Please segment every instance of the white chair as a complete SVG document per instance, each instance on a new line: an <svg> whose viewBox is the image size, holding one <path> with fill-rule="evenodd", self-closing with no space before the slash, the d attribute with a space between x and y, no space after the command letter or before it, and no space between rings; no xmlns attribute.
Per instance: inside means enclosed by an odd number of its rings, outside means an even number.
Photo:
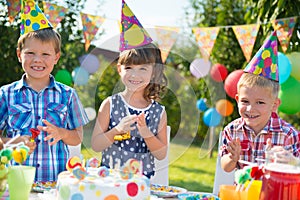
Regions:
<svg viewBox="0 0 300 200"><path fill-rule="evenodd" d="M234 183L234 171L230 172L231 173L225 172L221 167L220 158L219 154L217 158L217 159L215 175L214 183L213 194L218 196L219 190L220 185L233 185ZM218 154L220 149L220 148L222 144L222 132L220 132L219 137Z"/></svg>
<svg viewBox="0 0 300 200"><path fill-rule="evenodd" d="M72 146L68 145L69 151L69 156L70 158L74 156L76 156L80 158L81 154L81 144L78 145L74 146Z"/></svg>
<svg viewBox="0 0 300 200"><path fill-rule="evenodd" d="M165 185L168 186L169 184L169 151L170 137L171 127L169 126L167 126L167 132L168 146L167 153L166 157L162 160L159 160L155 159L155 175L151 178L150 182L153 184Z"/></svg>

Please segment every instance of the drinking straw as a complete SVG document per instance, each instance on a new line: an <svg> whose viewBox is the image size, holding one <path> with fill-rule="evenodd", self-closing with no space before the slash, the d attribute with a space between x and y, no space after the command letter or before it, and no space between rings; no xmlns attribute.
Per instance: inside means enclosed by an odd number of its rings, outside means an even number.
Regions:
<svg viewBox="0 0 300 200"><path fill-rule="evenodd" d="M9 145L19 137L20 137L20 134L18 134L12 138L3 145L4 149L5 148Z"/></svg>

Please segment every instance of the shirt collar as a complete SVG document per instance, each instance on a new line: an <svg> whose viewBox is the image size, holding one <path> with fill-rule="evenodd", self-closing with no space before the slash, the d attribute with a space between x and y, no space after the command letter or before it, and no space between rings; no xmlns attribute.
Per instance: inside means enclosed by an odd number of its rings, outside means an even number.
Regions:
<svg viewBox="0 0 300 200"><path fill-rule="evenodd" d="M29 87L25 80L26 76L26 74L23 74L21 79L18 81L17 82L15 89L18 90L19 90L24 87ZM49 76L50 80L50 84L45 88L54 88L60 92L61 92L61 89L56 82L53 76L53 75L50 74Z"/></svg>

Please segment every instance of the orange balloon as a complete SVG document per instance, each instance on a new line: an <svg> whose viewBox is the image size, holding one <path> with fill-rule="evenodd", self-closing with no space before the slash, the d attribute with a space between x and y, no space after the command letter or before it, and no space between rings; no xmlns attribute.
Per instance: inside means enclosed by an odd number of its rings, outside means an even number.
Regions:
<svg viewBox="0 0 300 200"><path fill-rule="evenodd" d="M234 109L233 104L229 101L225 99L220 99L222 100L217 101L216 105L216 109L219 114L223 116L228 116L232 114Z"/></svg>

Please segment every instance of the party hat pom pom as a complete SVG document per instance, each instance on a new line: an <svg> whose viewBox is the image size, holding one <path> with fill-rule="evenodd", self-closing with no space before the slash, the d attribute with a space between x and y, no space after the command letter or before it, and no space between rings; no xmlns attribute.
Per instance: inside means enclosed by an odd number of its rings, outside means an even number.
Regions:
<svg viewBox="0 0 300 200"><path fill-rule="evenodd" d="M19 147L14 150L13 149L12 156L15 161L16 162L20 164L21 164L27 159L28 153L29 152L27 147L26 149L24 146L23 146L21 147Z"/></svg>
<svg viewBox="0 0 300 200"><path fill-rule="evenodd" d="M7 149L2 149L0 152L0 162L3 164L7 164L11 159L12 161L12 154L13 150L10 148L5 148Z"/></svg>
<svg viewBox="0 0 300 200"><path fill-rule="evenodd" d="M243 184L248 180L251 178L249 172L247 170L241 169L239 171L238 169L235 173L235 182L238 184Z"/></svg>

